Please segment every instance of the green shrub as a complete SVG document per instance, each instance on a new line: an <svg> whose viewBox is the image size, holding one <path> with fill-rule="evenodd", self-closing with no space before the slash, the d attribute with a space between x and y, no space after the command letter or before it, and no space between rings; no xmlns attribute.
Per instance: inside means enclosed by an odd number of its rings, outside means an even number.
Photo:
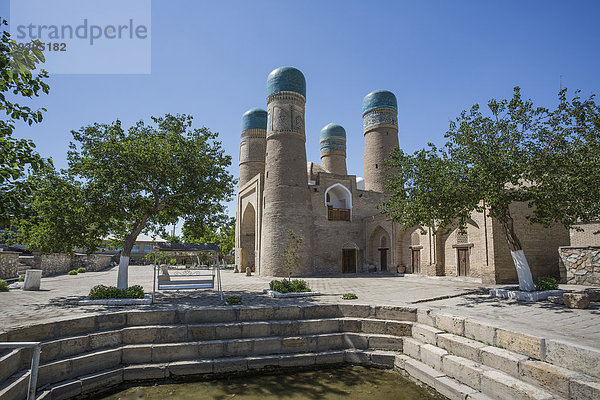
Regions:
<svg viewBox="0 0 600 400"><path fill-rule="evenodd" d="M122 298L137 299L144 299L144 292L142 286L136 285L129 287L125 289L119 289L113 286L97 285L91 289L89 294L89 298L93 300L100 299L118 299Z"/></svg>
<svg viewBox="0 0 600 400"><path fill-rule="evenodd" d="M535 286L537 291L553 290L558 289L559 282L556 278L552 277L539 277L535 279Z"/></svg>
<svg viewBox="0 0 600 400"><path fill-rule="evenodd" d="M311 290L307 282L303 280L288 280L284 279L279 281L278 280L274 280L270 282L270 289L281 293L304 292L310 292Z"/></svg>
<svg viewBox="0 0 600 400"><path fill-rule="evenodd" d="M78 274L79 273L84 273L86 272L86 268L82 267L81 267L76 270Z"/></svg>
<svg viewBox="0 0 600 400"><path fill-rule="evenodd" d="M170 264L172 265L176 265L177 263L177 262L176 258L171 258L170 260Z"/></svg>
<svg viewBox="0 0 600 400"><path fill-rule="evenodd" d="M9 291L8 284L5 280L0 279L0 292L7 292Z"/></svg>
<svg viewBox="0 0 600 400"><path fill-rule="evenodd" d="M18 282L24 282L25 279L25 275L20 275L22 276L19 276Z"/></svg>
<svg viewBox="0 0 600 400"><path fill-rule="evenodd" d="M345 299L356 299L358 298L356 294L354 293L344 293L343 295L342 293L342 298Z"/></svg>
<svg viewBox="0 0 600 400"><path fill-rule="evenodd" d="M67 273L70 275L76 275L78 274L77 270L71 270Z"/></svg>
<svg viewBox="0 0 600 400"><path fill-rule="evenodd" d="M241 304L242 302L242 297L238 296L231 296L226 298L226 303L229 305L234 305Z"/></svg>

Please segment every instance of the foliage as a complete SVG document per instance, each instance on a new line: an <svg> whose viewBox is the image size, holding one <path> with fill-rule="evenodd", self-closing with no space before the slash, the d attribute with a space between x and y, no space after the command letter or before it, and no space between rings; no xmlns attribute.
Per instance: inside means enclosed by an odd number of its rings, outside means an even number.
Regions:
<svg viewBox="0 0 600 400"><path fill-rule="evenodd" d="M182 243L183 241L182 237L181 237L177 235L167 235L164 239L169 243Z"/></svg>
<svg viewBox="0 0 600 400"><path fill-rule="evenodd" d="M430 143L429 147L409 155L396 148L387 164L388 168L397 169L402 173L389 176L387 187L391 195L383 206L386 213L395 221L405 226L431 227L436 234L457 226L463 231L473 211L487 210L500 223L511 251L522 250L521 243L514 231L513 220L509 206L515 202L524 202L529 206L528 221L546 224L560 223L569 228L576 222L588 222L600 217L600 145L600 110L594 101L594 95L582 102L577 95L572 100L566 99L566 89L559 93L559 106L553 110L534 106L531 100L523 100L517 86L511 100L489 100L486 114L476 104L468 111L463 111L457 119L451 122L445 137L449 140L442 149Z"/></svg>
<svg viewBox="0 0 600 400"><path fill-rule="evenodd" d="M86 272L86 268L82 267L81 267L76 270L78 274L79 273L84 273Z"/></svg>
<svg viewBox="0 0 600 400"><path fill-rule="evenodd" d="M0 111L5 111L6 117L0 120L0 224L8 224L10 219L20 215L22 211L21 207L22 197L30 193L31 187L26 178L26 172L28 168L35 171L50 162L43 159L35 150L35 145L31 140L23 139L17 139L12 136L16 122L20 120L30 125L41 122L44 108L36 110L24 105L16 104L15 99L19 96L30 99L49 92L49 86L43 81L48 77L48 73L42 69L36 76L32 73L36 68L37 64L44 62L44 55L35 44L40 42L34 41L32 46L18 46L7 31L3 30L0 39ZM8 23L0 17L0 27Z"/></svg>
<svg viewBox="0 0 600 400"><path fill-rule="evenodd" d="M231 296L226 298L226 303L229 305L237 305L242 304L242 297L240 296Z"/></svg>
<svg viewBox="0 0 600 400"><path fill-rule="evenodd" d="M169 260L169 264L171 265L175 265L177 264L177 260L176 258L172 258Z"/></svg>
<svg viewBox="0 0 600 400"><path fill-rule="evenodd" d="M25 275L20 275L18 279L18 282L24 282L25 278Z"/></svg>
<svg viewBox="0 0 600 400"><path fill-rule="evenodd" d="M292 273L295 269L299 269L300 265L300 257L298 254L298 250L302 243L303 239L302 237L298 237L291 229L288 233L287 238L286 246L283 252L283 265L284 269L288 274L288 279L290 279Z"/></svg>
<svg viewBox="0 0 600 400"><path fill-rule="evenodd" d="M559 281L556 278L552 277L539 277L535 279L535 286L537 291L554 290L558 289L559 285Z"/></svg>
<svg viewBox="0 0 600 400"><path fill-rule="evenodd" d="M119 289L112 286L98 285L93 287L90 291L89 298L93 300L98 299L117 299L121 298L142 299L144 298L144 292L142 286L138 285L134 285L129 287L125 289Z"/></svg>
<svg viewBox="0 0 600 400"><path fill-rule="evenodd" d="M342 298L345 299L356 299L358 298L356 294L354 293L344 293L343 295L342 293Z"/></svg>
<svg viewBox="0 0 600 400"><path fill-rule="evenodd" d="M206 220L189 219L185 221L182 231L185 242L190 243L219 243L222 254L228 254L232 252L235 246L235 218L217 214L212 219Z"/></svg>
<svg viewBox="0 0 600 400"><path fill-rule="evenodd" d="M15 241L25 244L30 248L38 250L43 253L64 252L72 253L76 248L86 249L90 253L102 245L102 239L106 234L109 228L109 219L102 219L103 213L102 206L95 201L102 195L93 188L85 185L75 180L66 172L58 172L50 167L45 167L37 173L31 176L29 180L35 189L31 195L26 197L23 203L26 217L17 222L18 233Z"/></svg>
<svg viewBox="0 0 600 400"><path fill-rule="evenodd" d="M68 275L77 275L78 273L78 271L76 270L70 270L69 272L68 270Z"/></svg>
<svg viewBox="0 0 600 400"><path fill-rule="evenodd" d="M307 282L303 280L288 280L284 279L282 280L275 280L271 281L269 286L271 290L276 291L282 293L305 292L310 292L311 290Z"/></svg>
<svg viewBox="0 0 600 400"><path fill-rule="evenodd" d="M9 290L8 283L4 280L0 279L0 292L8 292Z"/></svg>

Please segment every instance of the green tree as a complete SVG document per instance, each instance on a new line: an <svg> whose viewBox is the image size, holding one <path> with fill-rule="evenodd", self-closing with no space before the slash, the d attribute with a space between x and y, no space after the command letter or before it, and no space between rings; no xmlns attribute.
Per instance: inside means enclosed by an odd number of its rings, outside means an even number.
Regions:
<svg viewBox="0 0 600 400"><path fill-rule="evenodd" d="M95 191L93 187L86 186L70 177L66 172L59 173L50 166L46 166L28 178L29 185L34 188L30 194L22 196L23 216L15 223L18 230L15 241L43 253L64 252L70 253L77 249L85 249L89 252L93 251L102 245L102 240L109 228L109 219L101 219L102 213L96 200L102 194Z"/></svg>
<svg viewBox="0 0 600 400"><path fill-rule="evenodd" d="M75 142L71 143L68 155L70 173L83 184L85 189L90 188L99 196L94 200L98 211L95 219L108 221L110 233L123 240L117 285L120 289L127 287L127 273L130 253L137 236L144 231L159 231L163 226L175 223L180 217L199 221L210 220L214 215L224 213L221 201L230 199L233 193L234 178L227 170L232 158L224 153L216 134L206 128L192 129L192 116L181 115L173 116L168 114L161 118L152 117L153 125L147 125L141 121L125 131L118 120L112 124L95 124L72 132Z"/></svg>
<svg viewBox="0 0 600 400"><path fill-rule="evenodd" d="M185 221L182 231L184 240L188 243L218 243L223 254L228 254L234 249L235 243L235 218L222 215L214 215L213 220L203 220L189 219Z"/></svg>
<svg viewBox="0 0 600 400"><path fill-rule="evenodd" d="M598 157L599 113L592 97L584 102L577 99L567 100L564 91L560 95L560 105L554 110L534 106L531 100L522 100L519 88L515 88L512 100L489 100L487 116L475 105L452 122L445 137L449 140L442 149L432 145L409 155L398 149L392 153L387 166L400 169L401 173L389 177L388 185L391 195L384 204L385 212L394 220L406 226L431 226L436 234L457 224L463 230L472 212L487 209L490 216L499 221L513 258L522 290L534 290L533 279L519 239L515 233L513 219L508 206L514 202L526 202L530 208L529 221L548 225L558 222L569 228L576 222L588 222L600 216L598 201L600 193L600 163Z"/></svg>
<svg viewBox="0 0 600 400"><path fill-rule="evenodd" d="M0 39L0 111L4 111L6 116L0 120L0 225L8 225L10 220L22 212L23 196L30 193L31 187L26 179L26 173L28 169L35 171L42 167L47 162L36 152L33 141L25 139L17 139L12 136L17 121L22 121L30 125L42 121L42 112L47 111L43 108L35 110L26 105L18 105L19 98L30 98L37 97L41 93L49 93L49 85L43 81L49 76L43 68L38 74L33 74L37 64L44 62L44 56L37 46L38 42L33 42L25 46L20 46L12 39L7 31L3 30ZM8 23L0 17L0 29Z"/></svg>

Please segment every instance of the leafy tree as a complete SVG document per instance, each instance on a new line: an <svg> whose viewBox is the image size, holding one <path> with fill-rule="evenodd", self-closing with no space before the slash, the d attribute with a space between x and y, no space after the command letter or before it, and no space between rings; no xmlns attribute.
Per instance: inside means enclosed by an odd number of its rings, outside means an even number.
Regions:
<svg viewBox="0 0 600 400"><path fill-rule="evenodd" d="M213 219L208 221L204 220L189 219L185 221L182 231L184 240L189 243L218 243L223 254L229 254L234 249L235 243L235 218L222 215L214 215Z"/></svg>
<svg viewBox="0 0 600 400"><path fill-rule="evenodd" d="M12 136L16 122L20 120L30 125L42 121L42 112L47 111L43 108L35 110L28 106L16 104L19 97L30 98L39 96L40 92L48 94L49 86L43 80L49 76L43 68L36 76L32 73L36 68L37 64L44 62L44 56L37 46L37 41L21 47L12 39L7 31L3 30L0 39L0 110L6 114L5 118L0 119L0 225L7 225L12 217L22 212L22 196L30 193L31 187L25 178L26 169L30 168L35 171L42 167L46 163L36 151L33 141L25 139L17 139ZM0 27L7 24L6 20L0 18Z"/></svg>
<svg viewBox="0 0 600 400"><path fill-rule="evenodd" d="M18 231L15 242L26 244L29 248L39 250L43 253L64 252L70 253L79 248L93 251L102 245L102 240L109 228L108 219L102 219L102 213L96 200L102 195L91 187L75 180L65 172L59 173L50 166L46 166L41 170L29 177L28 182L34 189L29 195L23 197L23 215L17 222Z"/></svg>
<svg viewBox="0 0 600 400"><path fill-rule="evenodd" d="M398 168L402 173L389 177L388 188L392 194L384 204L385 211L394 220L406 226L430 226L436 234L454 225L464 230L472 212L487 209L490 215L500 223L517 269L521 290L534 290L533 280L519 240L514 230L514 222L508 206L514 202L526 202L530 208L529 221L548 225L557 222L569 228L576 222L588 222L600 216L599 202L600 194L599 129L600 113L592 98L582 102L577 96L569 102L563 90L559 95L560 105L554 110L534 106L531 100L523 100L517 86L511 100L489 100L486 116L476 104L452 122L445 137L449 140L442 149L432 145L409 155L398 149L392 153L387 166Z"/></svg>
<svg viewBox="0 0 600 400"><path fill-rule="evenodd" d="M233 192L234 179L226 169L231 163L231 157L225 154L215 133L206 128L192 129L192 116L168 114L161 118L152 117L153 125L146 125L142 120L125 131L118 120L112 124L95 124L72 132L75 142L71 143L68 155L70 173L82 183L85 189L90 188L99 196L94 200L99 211L96 218L108 221L110 232L123 241L117 286L121 288L127 287L127 271L131 250L138 235L144 231L159 231L162 226L175 223L179 217L200 221L209 220L215 215L224 212L220 201L229 199Z"/></svg>

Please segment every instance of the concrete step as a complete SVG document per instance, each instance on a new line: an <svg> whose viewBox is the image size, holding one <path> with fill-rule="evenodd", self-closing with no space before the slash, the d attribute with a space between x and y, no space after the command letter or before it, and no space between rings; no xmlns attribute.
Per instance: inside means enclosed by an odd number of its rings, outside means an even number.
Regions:
<svg viewBox="0 0 600 400"><path fill-rule="evenodd" d="M26 398L28 390L29 384L29 378L30 374L28 370L26 371L20 371L13 375L9 378L0 384L0 400L21 400Z"/></svg>
<svg viewBox="0 0 600 400"><path fill-rule="evenodd" d="M23 364L22 360L22 356L23 352L22 349L12 349L9 351L0 358L0 383L3 382L22 369Z"/></svg>
<svg viewBox="0 0 600 400"><path fill-rule="evenodd" d="M571 376L565 371L556 371L552 365L545 363L531 361L526 358L518 360L516 364L518 375L512 376L489 365L482 364L482 360L489 360L489 355L482 357L482 353L487 355L489 350L484 344L451 334L438 334L438 342L447 348L442 348L429 343L424 343L414 338L405 338L403 342L403 354L419 362L432 370L427 373L436 378L446 376L468 386L475 391L480 392L491 398L504 399L535 399L568 398L569 394L569 378L579 376L573 372ZM515 357L514 353L494 348L494 363L502 365L504 360ZM421 369L414 374L424 374L420 364L416 364ZM486 348L484 352L479 351ZM433 386L437 390L441 390Z"/></svg>

